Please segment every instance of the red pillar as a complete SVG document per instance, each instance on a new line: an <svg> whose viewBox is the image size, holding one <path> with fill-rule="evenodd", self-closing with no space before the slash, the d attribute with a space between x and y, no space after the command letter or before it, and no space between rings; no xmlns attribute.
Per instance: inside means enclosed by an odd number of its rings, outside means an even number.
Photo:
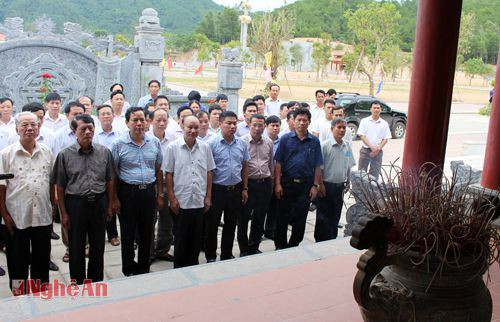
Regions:
<svg viewBox="0 0 500 322"><path fill-rule="evenodd" d="M496 190L500 190L500 50L499 50L497 62L494 97L492 103L492 108L489 125L485 157L483 167L482 181L481 185L485 188Z"/></svg>
<svg viewBox="0 0 500 322"><path fill-rule="evenodd" d="M447 139L450 110L452 97L462 0L419 0L417 24L409 102L408 122L404 148L403 163L403 170L407 171L419 169L427 161L443 167L444 163Z"/></svg>

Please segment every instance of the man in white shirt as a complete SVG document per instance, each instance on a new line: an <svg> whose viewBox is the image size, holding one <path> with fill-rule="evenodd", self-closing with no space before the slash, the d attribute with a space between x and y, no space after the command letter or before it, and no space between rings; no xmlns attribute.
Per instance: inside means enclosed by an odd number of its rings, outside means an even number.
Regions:
<svg viewBox="0 0 500 322"><path fill-rule="evenodd" d="M209 113L209 131L213 133L213 134L217 134L220 133L219 115L223 112L223 111L222 107L216 104L210 106L208 113Z"/></svg>
<svg viewBox="0 0 500 322"><path fill-rule="evenodd" d="M361 120L359 128L357 133L362 141L363 145L360 151L359 164L359 170L363 170L367 172L377 180L380 174L382 164L383 148L391 137L390 129L387 122L380 117L381 109L381 105L379 101L373 101L371 105L371 111L372 115ZM368 172L368 166L370 166L370 170Z"/></svg>
<svg viewBox="0 0 500 322"><path fill-rule="evenodd" d="M54 157L57 157L57 155L60 151L76 142L76 137L73 130L70 125L74 117L78 115L84 114L84 106L80 103L76 101L72 101L67 104L64 109L67 121L66 126L61 128L55 132L54 153Z"/></svg>
<svg viewBox="0 0 500 322"><path fill-rule="evenodd" d="M161 87L161 83L157 80L151 80L148 84L148 90L149 94L144 96L140 98L137 104L137 106L144 108L149 102L154 103L154 102L158 95L160 91Z"/></svg>
<svg viewBox="0 0 500 322"><path fill-rule="evenodd" d="M169 261L173 261L174 257L169 253L173 240L173 222L172 215L166 205L168 204L168 196L164 195L164 206L161 210L157 210L154 217L152 243L150 255L151 259L157 259ZM149 131L147 135L156 137L160 142L160 146L164 160L166 157L167 146L173 141L168 139L166 132L167 127L169 123L175 123L169 117L167 110L161 108L153 111L150 114L152 130ZM158 226L157 233L156 235L154 227L158 221Z"/></svg>
<svg viewBox="0 0 500 322"><path fill-rule="evenodd" d="M28 288L27 277L42 284L49 282L49 270L51 243L53 204L55 204L54 189L50 183L50 176L54 160L49 148L35 141L39 131L38 124L38 117L30 112L21 112L15 116L16 130L20 137L19 141L2 150L0 154L0 173L13 173L15 178L0 181L0 211L6 230L6 251L9 276L9 285L14 295L21 295L41 291L35 284Z"/></svg>
<svg viewBox="0 0 500 322"><path fill-rule="evenodd" d="M265 111L266 115L267 116L274 115L279 116L280 114L280 105L283 103L278 97L280 91L280 87L279 85L275 83L271 83L269 86L270 93L269 91L270 96L266 101Z"/></svg>
<svg viewBox="0 0 500 322"><path fill-rule="evenodd" d="M62 101L60 96L58 93L52 92L47 95L45 99L44 105L48 113L45 114L45 119L44 126L55 132L69 123L66 118L60 112Z"/></svg>
<svg viewBox="0 0 500 322"><path fill-rule="evenodd" d="M207 142L212 139L216 135L210 131L209 130L209 117L207 112L202 110L201 110L194 114L199 120L200 121L199 134L198 139L203 140L201 141Z"/></svg>
<svg viewBox="0 0 500 322"><path fill-rule="evenodd" d="M117 131L121 133L128 132L128 127L126 126L125 117L126 110L124 109L125 97L124 93L118 90L111 93L110 96L111 105L113 109L114 113L113 124L113 128Z"/></svg>
<svg viewBox="0 0 500 322"><path fill-rule="evenodd" d="M13 102L10 98L4 97L0 99L0 128L9 134L9 135L15 133L15 122L13 116Z"/></svg>
<svg viewBox="0 0 500 322"><path fill-rule="evenodd" d="M90 115L93 118L94 122L96 128L99 127L99 120L97 116L95 115L93 115L94 109L94 101L91 97L87 96L83 95L85 96L81 96L78 100L84 107L85 111L84 114Z"/></svg>
<svg viewBox="0 0 500 322"><path fill-rule="evenodd" d="M257 113L257 104L253 101L248 101L243 107L244 120L242 122L238 123L237 128L235 135L235 136L240 137L241 137L249 133L250 133L250 119L253 115Z"/></svg>
<svg viewBox="0 0 500 322"><path fill-rule="evenodd" d="M321 89L317 89L315 93L316 105L311 108L310 110L312 118L311 119L312 124L319 119L324 119L325 115L324 106L325 95L325 91Z"/></svg>
<svg viewBox="0 0 500 322"><path fill-rule="evenodd" d="M115 131L112 124L114 117L114 113L112 107L109 105L102 105L97 108L97 113L99 121L100 126L96 128L93 140L94 144L95 143L101 144L111 150L112 145L116 139L120 136L124 134L124 132ZM117 220L117 215L113 214L111 218L106 224L106 229L108 241L112 246L120 246L120 240L118 239Z"/></svg>
<svg viewBox="0 0 500 322"><path fill-rule="evenodd" d="M335 105L335 101L330 99L326 99L324 103L325 117L323 120L317 120L312 129L313 134L317 136L320 140L321 143L329 139L333 139L331 127L331 123L333 119L338 118L344 118L345 114L343 108ZM342 139L351 145L352 143L352 132L348 129Z"/></svg>
<svg viewBox="0 0 500 322"><path fill-rule="evenodd" d="M211 207L212 170L216 168L211 150L207 143L197 139L199 132L199 120L193 116L187 116L182 119L184 131L184 136L175 141L167 147L167 151L162 168L166 174L167 190L171 209L176 217L175 238L174 268L198 264L198 258L202 246L203 218L204 214Z"/></svg>
<svg viewBox="0 0 500 322"><path fill-rule="evenodd" d="M192 109L187 106L181 106L177 111L177 122L168 122L167 127L165 132L168 139L168 140L173 141L183 136L182 122L182 118L186 116L193 115L193 113Z"/></svg>

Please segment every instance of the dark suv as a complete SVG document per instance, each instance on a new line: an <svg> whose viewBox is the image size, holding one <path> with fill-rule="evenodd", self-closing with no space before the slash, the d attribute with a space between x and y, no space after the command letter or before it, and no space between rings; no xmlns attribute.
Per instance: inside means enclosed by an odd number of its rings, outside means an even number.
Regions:
<svg viewBox="0 0 500 322"><path fill-rule="evenodd" d="M376 100L380 101L382 109L380 116L386 121L387 121L391 130L392 138L397 139L403 138L405 133L407 121L407 115L403 112L394 110L382 101L370 96L362 95L358 93L339 93L335 99L336 103L344 108L346 118L350 129L353 135L353 138L356 138L358 129L361 119L362 119L371 115L370 108L372 102Z"/></svg>

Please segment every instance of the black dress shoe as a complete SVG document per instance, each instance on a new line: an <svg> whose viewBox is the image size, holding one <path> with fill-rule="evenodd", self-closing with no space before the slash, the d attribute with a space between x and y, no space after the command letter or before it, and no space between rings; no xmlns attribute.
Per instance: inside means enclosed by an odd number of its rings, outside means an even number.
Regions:
<svg viewBox="0 0 500 322"><path fill-rule="evenodd" d="M5 270L1 267L0 268L0 276L4 276L6 274Z"/></svg>
<svg viewBox="0 0 500 322"><path fill-rule="evenodd" d="M216 261L216 259L207 259L207 263L212 263Z"/></svg>
<svg viewBox="0 0 500 322"><path fill-rule="evenodd" d="M270 240L274 240L274 233L268 232L267 231L264 235L264 237Z"/></svg>
<svg viewBox="0 0 500 322"><path fill-rule="evenodd" d="M59 240L60 238L60 237L57 233L56 234L53 230L51 234L51 239L55 240Z"/></svg>
<svg viewBox="0 0 500 322"><path fill-rule="evenodd" d="M234 259L235 257L232 255L225 257L221 257L221 261L224 260Z"/></svg>
<svg viewBox="0 0 500 322"><path fill-rule="evenodd" d="M156 259L163 260L171 262L175 261L174 260L174 256L171 255L167 253L167 254L159 256L156 256Z"/></svg>
<svg viewBox="0 0 500 322"><path fill-rule="evenodd" d="M49 268L49 270L54 271L58 271L59 269L59 267L52 261L50 261Z"/></svg>
<svg viewBox="0 0 500 322"><path fill-rule="evenodd" d="M243 257L248 256L252 253L250 252L240 252L240 257Z"/></svg>

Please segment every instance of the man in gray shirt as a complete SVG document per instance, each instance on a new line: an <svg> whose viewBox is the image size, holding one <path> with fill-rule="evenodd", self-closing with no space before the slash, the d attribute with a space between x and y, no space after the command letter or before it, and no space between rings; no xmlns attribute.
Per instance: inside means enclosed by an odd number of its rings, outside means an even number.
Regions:
<svg viewBox="0 0 500 322"><path fill-rule="evenodd" d="M70 278L75 279L77 284L89 282L103 281L104 254L106 219L111 219L113 213L118 211L118 205L115 192L115 175L112 155L109 149L101 145L92 143L95 128L93 119L88 115L79 115L74 118L71 124L77 138L77 142L61 151L58 155L54 167L53 174L58 196L58 204L61 215L61 222L64 228L68 229L70 259L69 257ZM89 253L88 273L85 272L85 245L87 234L90 248Z"/></svg>
<svg viewBox="0 0 500 322"><path fill-rule="evenodd" d="M321 147L324 163L322 170L322 182L319 187L318 196L317 214L314 235L316 242L337 238L338 226L342 209L344 192L349 186L350 169L355 165L352 151L350 146L347 142L343 140L346 132L346 119L336 118L332 121L331 130L333 135L333 139L329 139L323 142Z"/></svg>
<svg viewBox="0 0 500 322"><path fill-rule="evenodd" d="M200 122L195 116L187 116L182 119L184 136L176 140L168 146L162 167L166 174L167 190L171 208L176 218L175 239L174 268L198 264L198 259L202 244L203 220L204 213L211 207L212 170L216 167L214 161L211 150L208 144L198 138Z"/></svg>

